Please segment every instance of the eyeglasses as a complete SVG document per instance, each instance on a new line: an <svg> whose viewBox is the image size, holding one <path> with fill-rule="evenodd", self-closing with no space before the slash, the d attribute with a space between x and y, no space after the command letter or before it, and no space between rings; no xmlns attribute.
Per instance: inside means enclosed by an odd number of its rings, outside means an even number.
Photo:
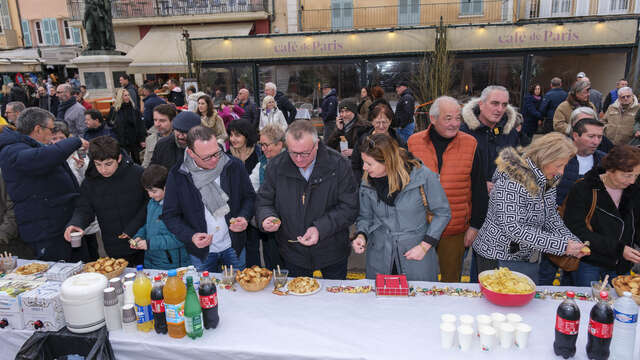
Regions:
<svg viewBox="0 0 640 360"><path fill-rule="evenodd" d="M304 152L293 152L288 150L288 151L292 158L293 157L306 158L310 157L314 150L317 144L317 142L310 151Z"/></svg>
<svg viewBox="0 0 640 360"><path fill-rule="evenodd" d="M632 95L624 95L619 97L622 99L627 99L632 97ZM8 114L8 111L7 112Z"/></svg>
<svg viewBox="0 0 640 360"><path fill-rule="evenodd" d="M191 151L203 161L209 161L214 158L219 158L222 154L222 152L224 151L220 150L213 154L203 157L198 154L193 150Z"/></svg>
<svg viewBox="0 0 640 360"><path fill-rule="evenodd" d="M272 145L274 145L274 143L258 143L258 144L262 150L263 149L270 147Z"/></svg>

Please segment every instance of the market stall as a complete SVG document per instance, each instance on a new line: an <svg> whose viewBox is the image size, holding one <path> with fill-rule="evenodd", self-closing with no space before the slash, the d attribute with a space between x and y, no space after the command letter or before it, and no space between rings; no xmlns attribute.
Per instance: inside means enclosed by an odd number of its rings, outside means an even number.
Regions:
<svg viewBox="0 0 640 360"><path fill-rule="evenodd" d="M306 296L285 295L279 296L272 293L273 284L258 292L247 292L236 284L233 289L218 288L220 323L216 329L205 330L203 337L193 340L187 337L176 339L154 333L114 331L110 333L110 341L117 359L175 359L208 357L218 359L417 359L427 358L460 359L511 359L515 358L544 359L556 358L553 351L555 313L560 300L553 299L569 288L538 287L539 295L547 294L544 300L539 296L523 307L499 307L467 290L478 291L478 284L455 284L412 282L414 296L396 297L377 297L374 291L356 292L365 288L343 288L374 285L372 280L342 281L320 280L320 292ZM527 347L523 350L514 346L507 350L500 348L487 352L480 350L479 340L475 339L472 348L467 353L457 349L443 350L440 345L440 318L443 313L476 315L494 313L518 313L532 328ZM20 347L31 335L33 331L0 329L0 359L13 359ZM589 300L577 300L582 314L575 359L586 359L585 350L590 309L596 303ZM591 288L572 288L578 293L591 295Z"/></svg>

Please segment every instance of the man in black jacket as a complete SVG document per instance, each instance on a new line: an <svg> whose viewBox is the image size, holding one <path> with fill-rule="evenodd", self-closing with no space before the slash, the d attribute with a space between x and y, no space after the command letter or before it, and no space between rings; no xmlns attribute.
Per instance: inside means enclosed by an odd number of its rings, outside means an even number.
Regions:
<svg viewBox="0 0 640 360"><path fill-rule="evenodd" d="M556 108L567 99L568 93L562 89L562 79L555 77L550 81L551 88L544 96L540 106L540 112L544 118L543 127L545 134L553 130L553 119Z"/></svg>
<svg viewBox="0 0 640 360"><path fill-rule="evenodd" d="M250 92L245 88L243 88L238 91L237 97L234 102L242 108L243 108L245 112L240 118L249 121L255 128L257 130L259 126L260 116L260 111L258 107L250 98Z"/></svg>
<svg viewBox="0 0 640 360"><path fill-rule="evenodd" d="M143 99L144 107L143 117L146 129L148 130L154 125L153 112L155 107L162 104L166 104L165 100L157 96L154 91L155 90L155 86L153 82L147 82L142 86L141 92L144 97Z"/></svg>
<svg viewBox="0 0 640 360"><path fill-rule="evenodd" d="M291 124L296 119L297 111L295 107L284 93L280 91L277 91L276 85L270 81L265 84L265 89L264 91L266 96L271 96L275 99L277 106L283 113L287 122L287 124ZM259 113L258 116L259 119Z"/></svg>
<svg viewBox="0 0 640 360"><path fill-rule="evenodd" d="M288 128L286 137L287 151L271 159L265 173L264 180L257 197L256 218L261 230L275 233L280 252L291 276L312 276L313 270L320 269L325 279L345 279L347 271L347 262L350 252L349 227L355 220L359 211L356 187L348 160L319 141L317 133L312 123L306 120L297 120Z"/></svg>
<svg viewBox="0 0 640 360"><path fill-rule="evenodd" d="M332 88L328 83L323 83L322 88L323 99L321 105L321 109L320 116L323 121L323 141L326 143L331 135L334 131L336 127L337 110L338 104L337 94L336 90Z"/></svg>
<svg viewBox="0 0 640 360"><path fill-rule="evenodd" d="M170 79L167 83L169 87L170 91L168 98L168 102L173 104L177 107L181 107L185 105L185 96L182 90L174 79Z"/></svg>
<svg viewBox="0 0 640 360"><path fill-rule="evenodd" d="M409 137L413 134L415 126L414 118L415 106L415 99L410 89L408 88L409 84L407 81L400 81L396 86L396 92L399 96L399 100L396 106L395 116L394 121L391 126L397 128L397 132L404 141L406 143Z"/></svg>
<svg viewBox="0 0 640 360"><path fill-rule="evenodd" d="M197 114L187 111L182 111L174 119L172 124L174 136L166 136L160 139L155 146L155 148L151 160L151 164L156 164L164 166L169 170L184 156L184 151L187 146L187 134L190 129L201 124L201 119Z"/></svg>
<svg viewBox="0 0 640 360"><path fill-rule="evenodd" d="M102 136L91 141L89 149L89 155L92 160L80 189L80 196L76 203L75 211L65 230L64 237L69 242L71 232L81 232L97 217L101 231L105 250L110 257L127 259L129 266L135 266L144 262L144 251L131 249L128 240L118 237L123 233L132 238L141 226L145 225L146 217L147 194L142 186L140 180L143 170L139 165L133 163L121 150L116 140L108 136Z"/></svg>

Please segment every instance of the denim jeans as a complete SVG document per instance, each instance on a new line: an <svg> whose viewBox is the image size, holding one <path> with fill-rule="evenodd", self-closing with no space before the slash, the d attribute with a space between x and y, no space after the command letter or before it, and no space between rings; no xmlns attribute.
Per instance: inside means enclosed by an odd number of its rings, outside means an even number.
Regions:
<svg viewBox="0 0 640 360"><path fill-rule="evenodd" d="M588 264L584 262L580 262L580 264L577 270L571 273L572 278L575 286L586 287L591 287L590 281L596 281L603 280L608 273L610 280L618 275L616 271L610 270L606 270L600 267Z"/></svg>
<svg viewBox="0 0 640 360"><path fill-rule="evenodd" d="M222 265L233 265L234 268L241 270L244 268L244 264L245 263L241 262L234 249L231 247L218 253L210 252L208 256L204 262L199 258L195 256L191 255L190 256L192 264L193 264L198 272L208 271L211 272L219 272L220 266L218 265L219 261Z"/></svg>
<svg viewBox="0 0 640 360"><path fill-rule="evenodd" d="M414 133L415 127L415 122L411 121L408 125L403 128L397 128L396 131L399 137L403 139L406 145L409 137Z"/></svg>

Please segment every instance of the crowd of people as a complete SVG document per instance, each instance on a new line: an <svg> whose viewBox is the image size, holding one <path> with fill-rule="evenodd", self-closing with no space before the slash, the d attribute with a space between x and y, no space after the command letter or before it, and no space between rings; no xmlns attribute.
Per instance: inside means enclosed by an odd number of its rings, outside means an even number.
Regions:
<svg viewBox="0 0 640 360"><path fill-rule="evenodd" d="M359 99L339 99L330 84L322 83L323 100L319 112L323 127L321 138L313 122L297 118L297 109L273 83L267 83L260 106L253 102L249 89L241 89L232 102L217 91L210 95L170 79L165 100L150 81L137 89L124 74L107 116L86 106L82 89L63 83L53 93L38 89L38 103L8 102L0 129L0 247L22 257L45 260L90 261L98 258L98 232L107 255L152 268L169 269L192 264L200 271L219 271L222 265L284 267L293 276L310 276L318 269L326 279L345 279L350 253L366 254L366 278L379 274L406 274L409 280L460 282L464 258L471 252L471 281L477 281L478 273L501 266L524 273L540 285L551 285L566 256L580 261L577 271L562 271L562 285L584 286L607 275L627 274L640 260L640 242L635 231L640 217L640 198L636 183L640 170L640 105L624 79L602 99L582 72L566 93L559 78L553 78L546 94L541 84L533 84L520 110L510 104L509 91L498 84L485 87L480 96L463 104L448 95L436 98L429 108L429 127L415 133L415 99L406 81L396 83L397 105L386 101L381 87L363 88ZM83 233L82 247L71 248L71 233Z"/></svg>

